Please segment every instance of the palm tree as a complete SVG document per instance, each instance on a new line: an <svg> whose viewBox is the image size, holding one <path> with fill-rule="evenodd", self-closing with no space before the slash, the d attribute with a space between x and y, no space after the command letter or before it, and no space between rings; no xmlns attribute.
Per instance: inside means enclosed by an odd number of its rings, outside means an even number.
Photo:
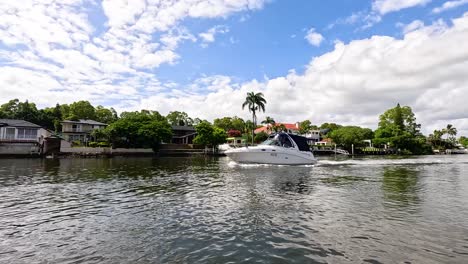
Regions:
<svg viewBox="0 0 468 264"><path fill-rule="evenodd" d="M252 119L254 126L255 129L256 125L256 111L261 111L265 112L265 107L266 101L264 97L263 93L259 93L249 92L247 95L245 102L241 105L243 110L247 105L250 113L251 111L252 113ZM254 129L252 129L252 145L253 143L254 133Z"/></svg>
<svg viewBox="0 0 468 264"><path fill-rule="evenodd" d="M451 139L454 139L457 133L457 129L455 127L454 128L452 124L448 124L445 130L445 132L447 135L447 140L450 136Z"/></svg>
<svg viewBox="0 0 468 264"><path fill-rule="evenodd" d="M276 123L274 119L268 116L261 122L261 123L266 125L267 127L267 131L270 131L272 128Z"/></svg>

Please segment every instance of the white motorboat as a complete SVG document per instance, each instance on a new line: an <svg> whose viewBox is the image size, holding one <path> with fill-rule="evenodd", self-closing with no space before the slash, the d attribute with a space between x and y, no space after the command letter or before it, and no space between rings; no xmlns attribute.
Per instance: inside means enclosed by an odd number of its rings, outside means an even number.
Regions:
<svg viewBox="0 0 468 264"><path fill-rule="evenodd" d="M280 133L275 135L271 135L265 142L257 146L237 148L227 150L224 152L228 157L236 162L241 163L273 164L284 165L297 165L314 164L317 162L309 146L305 137L287 133Z"/></svg>

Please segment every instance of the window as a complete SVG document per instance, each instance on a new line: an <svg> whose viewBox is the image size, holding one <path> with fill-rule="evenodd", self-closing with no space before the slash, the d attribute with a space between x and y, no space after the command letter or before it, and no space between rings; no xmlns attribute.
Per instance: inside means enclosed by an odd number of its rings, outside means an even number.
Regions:
<svg viewBox="0 0 468 264"><path fill-rule="evenodd" d="M22 128L18 128L18 134L17 138L20 139L36 139L37 137L37 129L30 129Z"/></svg>
<svg viewBox="0 0 468 264"><path fill-rule="evenodd" d="M15 128L6 128L5 138L8 139L15 139Z"/></svg>

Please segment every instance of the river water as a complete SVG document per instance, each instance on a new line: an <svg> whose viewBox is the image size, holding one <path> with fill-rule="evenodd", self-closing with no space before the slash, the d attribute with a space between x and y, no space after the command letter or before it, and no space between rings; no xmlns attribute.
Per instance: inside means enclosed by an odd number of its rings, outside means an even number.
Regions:
<svg viewBox="0 0 468 264"><path fill-rule="evenodd" d="M230 162L228 158L162 158L64 159L52 160L30 159L0 159L0 263L454 263L468 263L468 155L403 158L322 159L316 166L243 166Z"/></svg>

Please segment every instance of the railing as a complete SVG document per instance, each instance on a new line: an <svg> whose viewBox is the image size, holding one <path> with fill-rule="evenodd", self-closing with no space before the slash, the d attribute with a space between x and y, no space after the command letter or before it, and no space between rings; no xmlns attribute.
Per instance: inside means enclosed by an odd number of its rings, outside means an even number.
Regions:
<svg viewBox="0 0 468 264"><path fill-rule="evenodd" d="M38 142L38 138L22 138L4 137L0 137L0 142L14 143L18 143L27 142L27 143L34 142Z"/></svg>
<svg viewBox="0 0 468 264"><path fill-rule="evenodd" d="M89 132L93 129L90 130L86 130L81 128L73 128L69 129L65 128L61 131L64 132Z"/></svg>

